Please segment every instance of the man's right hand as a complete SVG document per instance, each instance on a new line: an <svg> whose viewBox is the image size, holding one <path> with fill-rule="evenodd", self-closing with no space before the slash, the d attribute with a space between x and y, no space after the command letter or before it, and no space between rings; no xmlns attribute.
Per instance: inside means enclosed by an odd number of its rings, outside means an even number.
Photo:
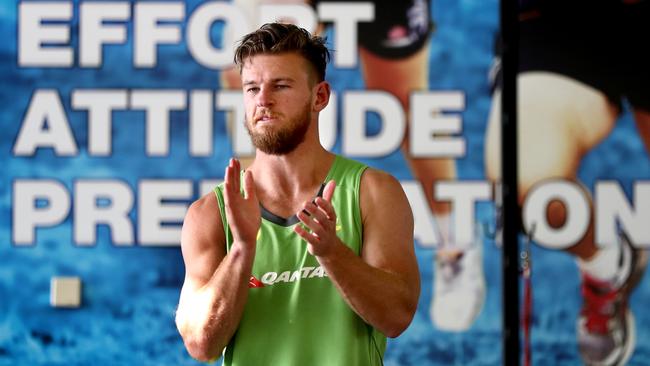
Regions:
<svg viewBox="0 0 650 366"><path fill-rule="evenodd" d="M233 242L240 245L244 245L244 249L254 249L258 232L261 224L261 215L259 203L256 193L256 189L252 172L248 171L244 171L244 190L245 196L241 195L240 162L236 159L231 159L229 165L225 171L225 176L224 195L226 215L233 237Z"/></svg>

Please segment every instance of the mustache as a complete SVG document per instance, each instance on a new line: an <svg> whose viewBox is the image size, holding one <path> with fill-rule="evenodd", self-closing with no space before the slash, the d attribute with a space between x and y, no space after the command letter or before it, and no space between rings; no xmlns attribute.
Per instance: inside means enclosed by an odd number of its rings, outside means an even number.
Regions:
<svg viewBox="0 0 650 366"><path fill-rule="evenodd" d="M262 119L263 118L271 118L275 119L280 117L282 115L280 114L272 111L268 109L261 109L263 110L259 110L254 114L253 119L256 122Z"/></svg>

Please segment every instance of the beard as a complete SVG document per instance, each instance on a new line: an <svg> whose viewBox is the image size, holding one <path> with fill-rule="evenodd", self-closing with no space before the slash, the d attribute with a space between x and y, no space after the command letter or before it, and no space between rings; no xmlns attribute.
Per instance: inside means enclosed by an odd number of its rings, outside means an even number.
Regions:
<svg viewBox="0 0 650 366"><path fill-rule="evenodd" d="M254 118L250 119L248 117L245 125L255 147L266 154L273 155L284 155L293 151L298 145L304 141L311 119L311 114L310 105L306 104L297 117L289 119L285 126L272 126L265 131L261 132L253 130Z"/></svg>

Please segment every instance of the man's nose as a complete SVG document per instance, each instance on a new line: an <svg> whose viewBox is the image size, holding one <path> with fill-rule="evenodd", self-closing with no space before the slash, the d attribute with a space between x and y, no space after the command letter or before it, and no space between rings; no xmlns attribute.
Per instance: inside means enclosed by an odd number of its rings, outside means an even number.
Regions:
<svg viewBox="0 0 650 366"><path fill-rule="evenodd" d="M273 100L272 91L270 88L266 87L261 87L257 95L257 105L260 106L268 106L273 104Z"/></svg>

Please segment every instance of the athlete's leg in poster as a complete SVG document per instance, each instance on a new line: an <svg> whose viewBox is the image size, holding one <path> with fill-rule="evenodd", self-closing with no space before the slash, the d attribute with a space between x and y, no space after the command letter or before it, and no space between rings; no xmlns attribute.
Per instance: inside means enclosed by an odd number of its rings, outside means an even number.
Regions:
<svg viewBox="0 0 650 366"><path fill-rule="evenodd" d="M584 155L611 133L620 110L603 93L587 85L561 75L547 72L528 72L520 74L518 81L518 179L519 201L521 205L532 187L549 179L561 179L577 181L577 169ZM583 306L577 321L578 342L582 358L587 362L609 362L613 360L616 364L628 357L633 345L633 317L627 307L627 299L635 281L644 266L644 255L632 247L627 240L621 240L621 244L600 248L595 245L592 219L585 237L566 251L576 256L582 277ZM498 110L500 103L500 93L496 92L486 138L486 168L488 176L495 181L500 178L500 122ZM556 203L549 206L547 213L550 226L561 227L566 220L567 210L562 204Z"/></svg>

